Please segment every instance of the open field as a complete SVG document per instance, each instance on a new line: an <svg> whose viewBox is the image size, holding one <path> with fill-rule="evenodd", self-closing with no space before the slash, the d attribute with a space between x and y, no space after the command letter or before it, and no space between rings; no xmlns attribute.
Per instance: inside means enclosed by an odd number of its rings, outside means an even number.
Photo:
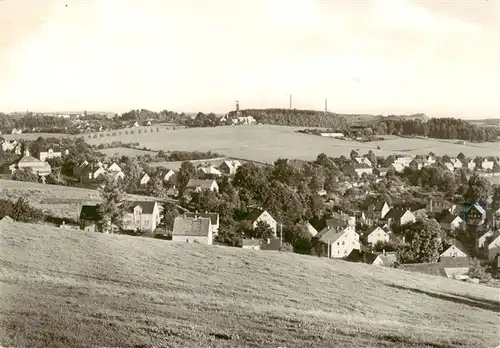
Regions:
<svg viewBox="0 0 500 348"><path fill-rule="evenodd" d="M0 180L0 197L4 199L9 199L16 200L21 197L26 198L31 205L42 210L52 217L62 218L76 220L79 214L82 204L97 204L100 200L99 193L95 190L81 188L25 182L9 180ZM133 195L128 195L129 199L145 200L149 201L154 199L153 197Z"/></svg>
<svg viewBox="0 0 500 348"><path fill-rule="evenodd" d="M176 150L193 151L211 151L225 154L229 157L242 158L265 162L272 162L280 157L293 158L308 160L314 159L319 153L323 152L331 156L349 156L351 149L358 149L363 153L373 150L377 155L385 156L396 153L405 154L426 154L432 151L437 155L456 155L460 152L472 157L485 155L500 156L500 143L456 144L452 141L446 141L435 139L424 139L391 137L387 140L364 143L320 137L295 132L304 127L292 127L263 125L261 126L230 126L210 128L197 128L181 129L144 134L128 135L90 139L85 139L91 144L97 144L114 140L120 140L126 142L138 142L143 146L155 150L172 151Z"/></svg>
<svg viewBox="0 0 500 348"><path fill-rule="evenodd" d="M123 147L119 147L117 148L113 148L101 149L97 150L107 156L118 156L137 157L143 155L149 155L153 156L156 155L156 152L146 150L142 150L130 148Z"/></svg>
<svg viewBox="0 0 500 348"><path fill-rule="evenodd" d="M156 167L161 166L175 171L179 170L183 162L184 161L167 161L163 162L155 162L147 163L152 167ZM192 163L196 166L200 164L204 164L209 163L215 166L216 167L221 166L219 165L227 159L225 158L216 158L212 159L192 160L188 161Z"/></svg>
<svg viewBox="0 0 500 348"><path fill-rule="evenodd" d="M39 138L39 137L48 138L60 138L71 137L72 135L61 133L24 133L20 134L1 134L0 136L6 139L7 140L15 140L13 139L22 140L35 140Z"/></svg>
<svg viewBox="0 0 500 348"><path fill-rule="evenodd" d="M256 251L225 247L175 243L154 239L52 229L46 226L1 222L0 243L0 344L9 347L285 347L404 347L450 348L455 347L494 347L500 340L498 329L500 304L497 290L489 287L379 267L287 253Z"/></svg>

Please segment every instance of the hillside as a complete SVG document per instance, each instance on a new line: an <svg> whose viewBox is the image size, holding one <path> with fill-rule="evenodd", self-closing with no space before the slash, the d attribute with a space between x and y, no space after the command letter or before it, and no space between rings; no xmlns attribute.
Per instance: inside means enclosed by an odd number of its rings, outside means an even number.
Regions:
<svg viewBox="0 0 500 348"><path fill-rule="evenodd" d="M424 114L406 115L393 115L385 117L380 115L360 114L342 114L312 110L292 109L247 109L241 110L242 116L252 116L259 122L265 124L292 126L315 127L328 128L340 130L346 130L350 124L374 124L379 121L386 120L412 120L419 119L425 122L430 118ZM235 115L235 110L228 113L231 117Z"/></svg>
<svg viewBox="0 0 500 348"><path fill-rule="evenodd" d="M58 218L75 220L79 214L82 204L97 204L100 200L99 192L95 190L65 186L41 184L37 183L8 180L0 180L0 197L7 199L16 200L22 197L26 198L32 206L40 209L50 216ZM149 201L154 200L154 197L134 195L128 195L128 199Z"/></svg>
<svg viewBox="0 0 500 348"><path fill-rule="evenodd" d="M153 239L51 229L45 226L0 222L0 312L0 344L4 346L35 347L299 347L492 347L498 343L499 304L496 289L396 270L292 254L190 244L179 244Z"/></svg>

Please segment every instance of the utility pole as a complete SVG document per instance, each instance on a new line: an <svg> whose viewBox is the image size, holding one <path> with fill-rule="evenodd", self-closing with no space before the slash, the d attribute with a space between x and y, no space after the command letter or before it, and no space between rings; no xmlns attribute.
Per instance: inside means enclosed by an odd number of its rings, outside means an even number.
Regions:
<svg viewBox="0 0 500 348"><path fill-rule="evenodd" d="M283 243L282 236L282 222L280 222L280 247L281 247Z"/></svg>

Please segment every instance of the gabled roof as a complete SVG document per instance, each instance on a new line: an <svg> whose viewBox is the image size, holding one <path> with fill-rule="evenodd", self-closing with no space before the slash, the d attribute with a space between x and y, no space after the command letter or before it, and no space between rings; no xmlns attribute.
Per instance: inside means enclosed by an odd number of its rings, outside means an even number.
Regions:
<svg viewBox="0 0 500 348"><path fill-rule="evenodd" d="M445 268L466 268L470 266L470 262L468 257L441 257L439 263Z"/></svg>
<svg viewBox="0 0 500 348"><path fill-rule="evenodd" d="M310 234L311 234L312 237L316 236L318 233L318 232L308 221L305 225L306 231Z"/></svg>
<svg viewBox="0 0 500 348"><path fill-rule="evenodd" d="M172 235L179 236L208 236L210 228L210 218L195 218L197 219L181 216L179 216L174 219L174 225Z"/></svg>
<svg viewBox="0 0 500 348"><path fill-rule="evenodd" d="M333 243L337 241L343 235L348 232L354 232L351 228L346 228L338 229L327 226L316 235L315 238L324 243Z"/></svg>
<svg viewBox="0 0 500 348"><path fill-rule="evenodd" d="M456 220L457 218L461 220L459 221L462 221L461 217L457 215L453 214L452 214L448 212L446 215L441 218L439 222L442 223L449 224Z"/></svg>
<svg viewBox="0 0 500 348"><path fill-rule="evenodd" d="M474 203L474 204L470 206L467 210L467 214L473 207L475 208L484 216L486 216L486 212L483 207L479 204L478 203Z"/></svg>
<svg viewBox="0 0 500 348"><path fill-rule="evenodd" d="M80 219L83 220L92 221L96 221L96 222L100 220L100 214L98 210L99 205L83 205L81 209L80 215Z"/></svg>
<svg viewBox="0 0 500 348"><path fill-rule="evenodd" d="M375 211L381 211L385 204L389 205L384 201L380 201L376 203L373 209Z"/></svg>
<svg viewBox="0 0 500 348"><path fill-rule="evenodd" d="M144 214L153 214L155 205L157 203L154 201L134 201L130 202L126 202L125 204L127 204L128 208L127 210L130 212L138 205L141 206L143 215Z"/></svg>
<svg viewBox="0 0 500 348"><path fill-rule="evenodd" d="M387 234L389 233L382 228L383 227L377 226L371 230L372 231L367 234L370 235L375 232L380 231L386 234Z"/></svg>
<svg viewBox="0 0 500 348"><path fill-rule="evenodd" d="M259 208L252 208L249 212L246 219L251 221L252 223L256 221L266 210Z"/></svg>
<svg viewBox="0 0 500 348"><path fill-rule="evenodd" d="M368 252L364 252L357 249L353 249L350 253L345 259L346 261L353 262L365 262L369 264L373 264L373 262L380 256L377 254Z"/></svg>
<svg viewBox="0 0 500 348"><path fill-rule="evenodd" d="M398 220L409 210L405 209L398 208L394 207L396 208L391 208L388 213L384 216L384 219L388 219L391 218L394 220Z"/></svg>
<svg viewBox="0 0 500 348"><path fill-rule="evenodd" d="M397 253L395 252L386 252L385 255L381 254L379 254L379 257L383 263L384 266L390 267L394 265L397 261Z"/></svg>
<svg viewBox="0 0 500 348"><path fill-rule="evenodd" d="M30 156L23 156L19 161L18 163L29 163L33 162L38 163L45 163L34 157Z"/></svg>
<svg viewBox="0 0 500 348"><path fill-rule="evenodd" d="M370 169L373 168L369 165L363 162L363 163L356 162L352 162L351 165L356 169Z"/></svg>
<svg viewBox="0 0 500 348"><path fill-rule="evenodd" d="M195 188L199 187L209 189L213 186L211 185L216 181L214 180L206 180L194 179L190 179L186 187L189 188Z"/></svg>
<svg viewBox="0 0 500 348"><path fill-rule="evenodd" d="M220 214L211 212L199 213L191 212L187 212L186 211L185 216L191 218L195 218L196 216L204 218L208 218L211 220L211 224L213 225L217 225L219 222L219 215Z"/></svg>
<svg viewBox="0 0 500 348"><path fill-rule="evenodd" d="M255 247L256 246L260 246L261 244L261 240L257 239L242 239L242 247L249 246Z"/></svg>

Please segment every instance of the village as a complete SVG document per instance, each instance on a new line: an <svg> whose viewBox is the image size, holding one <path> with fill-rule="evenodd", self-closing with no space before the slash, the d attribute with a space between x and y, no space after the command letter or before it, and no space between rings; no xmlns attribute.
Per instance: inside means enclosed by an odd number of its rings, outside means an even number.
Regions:
<svg viewBox="0 0 500 348"><path fill-rule="evenodd" d="M398 267L419 272L430 273L461 280L467 279L473 258L485 265L496 276L499 269L500 237L500 204L499 200L453 202L443 199L429 199L426 204L418 206L404 206L384 201L375 202L364 209L345 209L335 201L335 194L323 186L311 195L330 211L318 219L301 221L302 229L308 233L312 245L311 252L319 256L389 267ZM209 244L221 244L219 234L221 218L218 211L198 210L193 199L208 192L216 196L220 194L219 186L233 181L240 168L248 165L238 160L228 158L215 165L208 160L198 162L192 173L183 184L179 182L179 168L143 169L136 179L137 192L146 192L153 182L160 182L165 190L162 199L126 202L120 207L123 211L122 223L107 230L103 225L98 204L80 206L76 221L63 221L60 227L99 232L128 233L135 231L148 231L155 236L162 236L175 242ZM394 156L387 162L379 157L376 166L372 154L361 156L354 149L351 158L343 160L341 174L335 179L337 187L341 187L345 190L355 189L367 191L367 183L377 184L391 176L403 175L407 169L417 172L429 167L451 174L463 171L469 179L472 175L483 177L498 175L499 158L467 158L461 154L455 158L435 156L431 154L423 156ZM245 249L262 250L294 250L283 238L283 225L291 225L282 217L273 216L273 212L260 206L250 205L242 219L257 233L243 232L238 246ZM8 171L2 178L13 177L21 172L33 173L43 184L52 172L50 162L57 158L62 159L70 155L69 150L60 144L40 148L37 153L31 155L27 142L1 139L3 153L13 153L22 158L8 166ZM436 220L441 231L439 238L440 246L438 258L431 261L405 264L401 259L397 246L406 244L404 231L406 227L414 225L422 218L431 218ZM107 182L122 182L127 180L127 170L123 170L120 164L109 158L94 161L86 160L73 164L72 179L80 187L99 189ZM167 200L183 207L173 219L170 228L164 223L164 204ZM465 244L460 241L456 231L473 230L473 241ZM294 160L285 160L290 167L304 165Z"/></svg>

